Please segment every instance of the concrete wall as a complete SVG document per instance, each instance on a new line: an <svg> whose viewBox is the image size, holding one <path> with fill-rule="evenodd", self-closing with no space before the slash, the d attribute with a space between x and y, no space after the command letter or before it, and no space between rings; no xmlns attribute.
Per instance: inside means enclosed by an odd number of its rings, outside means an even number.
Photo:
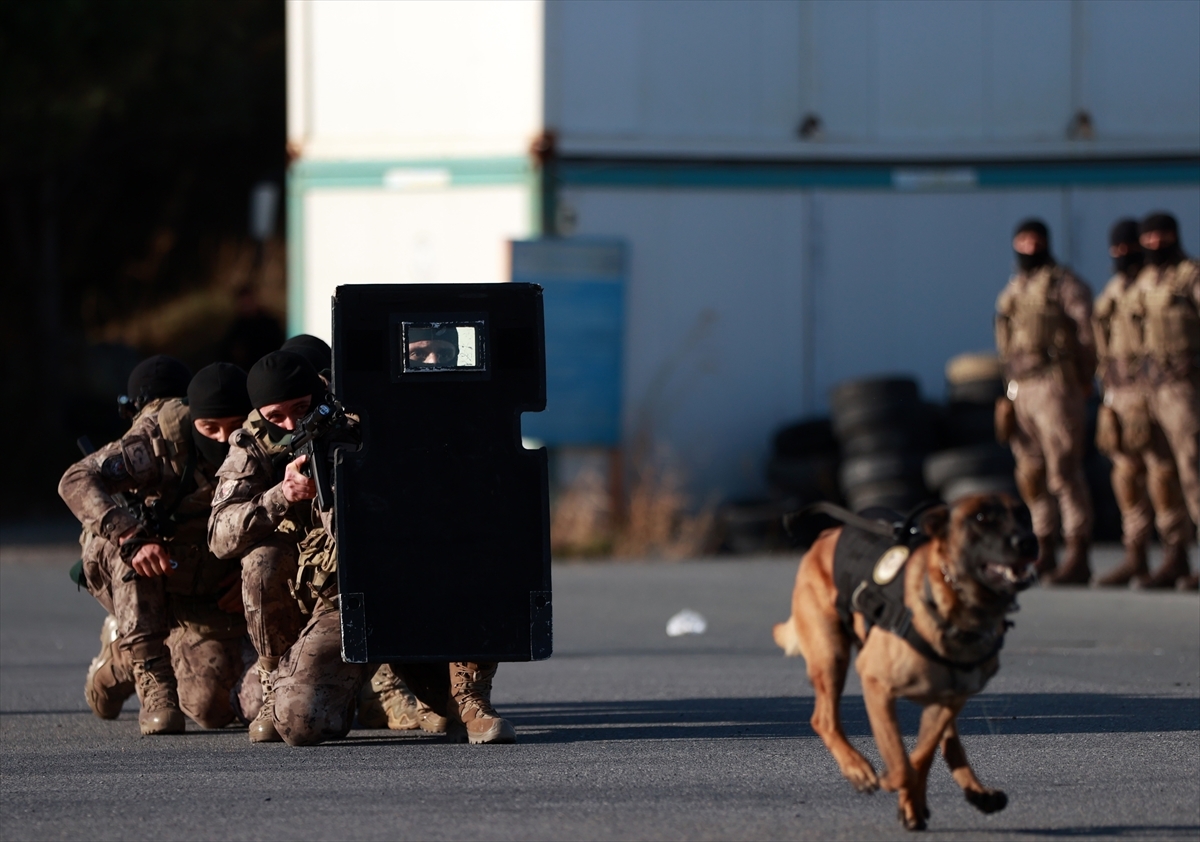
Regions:
<svg viewBox="0 0 1200 842"><path fill-rule="evenodd" d="M362 159L524 154L542 126L542 3L538 0L459 0L450 3L378 2L371 0L288 0L289 142L307 159Z"/></svg>

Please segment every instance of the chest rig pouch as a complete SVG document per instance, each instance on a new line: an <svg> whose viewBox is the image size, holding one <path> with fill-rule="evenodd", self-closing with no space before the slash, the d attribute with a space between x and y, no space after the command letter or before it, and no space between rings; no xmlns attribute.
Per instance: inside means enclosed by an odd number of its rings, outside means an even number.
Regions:
<svg viewBox="0 0 1200 842"><path fill-rule="evenodd" d="M546 399L542 288L534 284L507 284L351 285L338 287L333 302L333 395L361 421L362 443L359 451L337 450L333 474L337 573L344 659L351 662L402 661L529 661L551 655L551 595L547 458L545 448L525 449L521 437L521 413L543 411Z"/></svg>
<svg viewBox="0 0 1200 842"><path fill-rule="evenodd" d="M1199 270L1195 261L1184 261L1160 273L1160 282L1145 290L1145 344L1147 354L1162 366L1185 374L1188 367L1200 367L1200 315L1189 292Z"/></svg>
<svg viewBox="0 0 1200 842"><path fill-rule="evenodd" d="M1008 297L1002 316L1006 319L1008 327L1005 347L1001 349L1005 356L1032 355L1040 359L1042 367L1071 362L1077 357L1077 341L1074 327L1062 306L1060 289L1063 271L1061 267L1054 266L1040 271L1030 278L1023 292Z"/></svg>

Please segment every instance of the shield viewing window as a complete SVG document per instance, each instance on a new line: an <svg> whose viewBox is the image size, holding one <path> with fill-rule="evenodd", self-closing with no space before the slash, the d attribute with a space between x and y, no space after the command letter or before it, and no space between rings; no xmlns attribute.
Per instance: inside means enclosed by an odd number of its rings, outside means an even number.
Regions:
<svg viewBox="0 0 1200 842"><path fill-rule="evenodd" d="M541 286L526 283L350 285L338 287L333 304L333 394L361 421L362 449L354 452L339 451L333 470L343 657L350 662L489 661L541 660L552 653L552 620L547 453L522 447L521 415L545 409L545 351Z"/></svg>
<svg viewBox="0 0 1200 842"><path fill-rule="evenodd" d="M465 322L413 321L402 323L397 335L401 345L399 354L404 373L469 371L474 372L487 371L484 321Z"/></svg>

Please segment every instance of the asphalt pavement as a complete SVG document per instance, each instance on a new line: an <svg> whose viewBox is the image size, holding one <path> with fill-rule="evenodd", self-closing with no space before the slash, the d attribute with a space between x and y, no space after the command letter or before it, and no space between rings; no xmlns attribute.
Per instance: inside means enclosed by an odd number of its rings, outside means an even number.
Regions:
<svg viewBox="0 0 1200 842"><path fill-rule="evenodd" d="M311 748L249 744L244 727L149 738L138 736L135 701L113 723L97 720L83 703L82 684L104 613L66 578L77 547L5 545L0 550L0 832L4 839L885 839L909 836L897 824L894 794L855 794L808 725L813 700L799 659L785 659L771 641L771 625L787 617L796 558L704 560L670 564L596 563L555 565L555 656L544 663L501 665L493 700L519 730L517 746L454 746L428 735L357 729L344 741ZM1007 790L1009 807L986 817L968 806L940 761L930 775L930 836L959 839L1114 838L1200 839L1200 599L1194 594L1035 589L1023 595L996 679L964 709L959 725L975 769L986 784ZM852 679L842 708L851 740L878 765L856 680ZM705 634L670 639L664 632L668 618L688 607L709 621ZM903 704L906 733L915 734L916 708ZM1111 547L1096 554L1101 570L1117 562Z"/></svg>

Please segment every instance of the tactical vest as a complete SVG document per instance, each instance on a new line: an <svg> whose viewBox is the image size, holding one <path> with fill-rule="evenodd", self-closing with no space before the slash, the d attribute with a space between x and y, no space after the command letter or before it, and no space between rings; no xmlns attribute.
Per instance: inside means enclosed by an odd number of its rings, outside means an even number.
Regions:
<svg viewBox="0 0 1200 842"><path fill-rule="evenodd" d="M1098 341L1103 344L1102 365L1109 377L1118 372L1124 376L1133 375L1139 367L1144 351L1144 337L1145 305L1142 290L1135 282L1130 282L1111 294L1107 292L1097 300L1094 312ZM1119 277L1112 286L1121 283Z"/></svg>
<svg viewBox="0 0 1200 842"><path fill-rule="evenodd" d="M1144 342L1146 356L1165 369L1182 370L1200 368L1200 314L1191 295L1200 267L1196 261L1187 260L1161 271L1150 266L1145 272L1157 273L1157 283L1140 285L1144 296L1145 316Z"/></svg>
<svg viewBox="0 0 1200 842"><path fill-rule="evenodd" d="M277 484L283 480L287 464L291 461L291 453L286 442L274 442L271 438L272 426L262 417L258 411L254 410L249 415L243 425L243 430L250 434L251 443L239 438L245 434L238 430L231 439L232 444L250 450L271 478L271 484ZM312 526L303 515L293 505L275 530L291 536L298 541Z"/></svg>
<svg viewBox="0 0 1200 842"><path fill-rule="evenodd" d="M330 599L336 592L336 549L331 535L312 514L311 507L292 506L276 530L292 536L297 540L299 553L296 580L288 586L305 614L311 613L318 601ZM257 444L260 457L268 460L273 482L281 481L288 463L293 458L286 442L276 443L270 439L271 426L254 410L243 425Z"/></svg>
<svg viewBox="0 0 1200 842"><path fill-rule="evenodd" d="M207 526L216 479L200 467L192 436L192 422L187 404L178 398L165 402L157 416L159 435L152 440L155 455L166 463L174 475L174 483L164 483L164 490L157 502L165 519L168 532L165 536L172 559L179 565L166 580L167 592L179 595L200 596L215 594L221 581L238 568L236 563L217 559L208 549Z"/></svg>
<svg viewBox="0 0 1200 842"><path fill-rule="evenodd" d="M1075 326L1064 310L1061 299L1061 282L1065 270L1058 265L1041 269L1030 278L1024 290L1006 297L999 315L1005 320L1007 328L1002 335L1000 354L1003 359L1029 355L1040 358L1042 367L1067 366L1077 360L1079 350Z"/></svg>

